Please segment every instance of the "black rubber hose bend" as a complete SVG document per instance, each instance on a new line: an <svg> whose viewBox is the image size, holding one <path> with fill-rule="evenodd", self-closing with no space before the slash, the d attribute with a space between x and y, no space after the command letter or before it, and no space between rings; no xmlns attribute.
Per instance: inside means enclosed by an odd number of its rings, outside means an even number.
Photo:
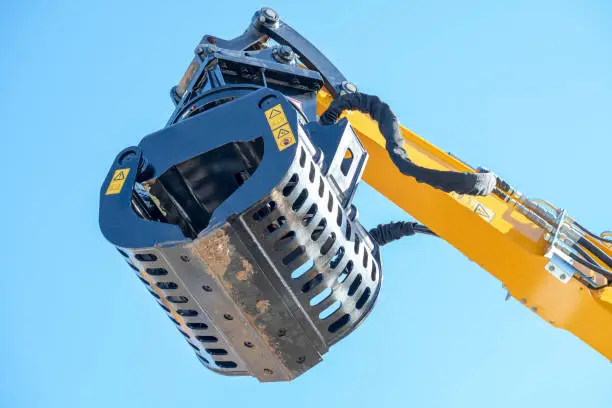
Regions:
<svg viewBox="0 0 612 408"><path fill-rule="evenodd" d="M393 222L386 224L380 224L376 227L370 230L369 234L378 245L382 246L407 236L411 236L418 233L436 236L434 233L425 226L414 222Z"/></svg>
<svg viewBox="0 0 612 408"><path fill-rule="evenodd" d="M496 176L492 173L475 173L434 170L418 166L410 160L407 153L403 147L404 140L401 134L399 121L387 104L381 101L379 97L360 93L351 93L342 95L335 99L321 116L319 122L324 125L334 124L345 110L357 110L368 115L378 123L379 129L386 141L386 148L391 159L401 173L407 176L414 177L417 182L424 183L442 191L462 194L484 196L489 195L496 186Z"/></svg>
<svg viewBox="0 0 612 408"><path fill-rule="evenodd" d="M593 254L596 257L609 267L612 268L612 259L608 255L593 244L588 240L582 236L577 242L577 244L583 247Z"/></svg>

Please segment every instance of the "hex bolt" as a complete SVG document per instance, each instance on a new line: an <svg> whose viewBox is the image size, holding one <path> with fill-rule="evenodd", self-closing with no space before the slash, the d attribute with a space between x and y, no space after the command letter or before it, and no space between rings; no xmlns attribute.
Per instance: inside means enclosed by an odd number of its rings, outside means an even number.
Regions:
<svg viewBox="0 0 612 408"><path fill-rule="evenodd" d="M244 344L245 347L249 348L253 348L254 346L254 344L253 343L249 341L245 341Z"/></svg>
<svg viewBox="0 0 612 408"><path fill-rule="evenodd" d="M354 83L348 81L344 81L342 84L342 88L345 92L350 93L355 93L359 90L358 89Z"/></svg>
<svg viewBox="0 0 612 408"><path fill-rule="evenodd" d="M203 285L202 288L205 292L212 292L212 288L208 285Z"/></svg>
<svg viewBox="0 0 612 408"><path fill-rule="evenodd" d="M233 320L233 316L230 314L224 314L224 318L229 321Z"/></svg>
<svg viewBox="0 0 612 408"><path fill-rule="evenodd" d="M279 329L277 333L278 337L284 337L286 335L287 331L286 329L282 328L280 329Z"/></svg>
<svg viewBox="0 0 612 408"><path fill-rule="evenodd" d="M190 257L186 255L183 255L180 257L181 261L182 261L186 263L190 262Z"/></svg>
<svg viewBox="0 0 612 408"><path fill-rule="evenodd" d="M276 24L279 20L279 16L277 12L271 8L265 7L260 10L260 22L267 25L272 25Z"/></svg>
<svg viewBox="0 0 612 408"><path fill-rule="evenodd" d="M286 45L281 46L274 49L273 56L278 62L285 63L290 63L295 59L295 55L291 47ZM298 78L293 78L292 81L296 80Z"/></svg>
<svg viewBox="0 0 612 408"><path fill-rule="evenodd" d="M306 358L305 356L301 356L296 359L296 363L301 364L303 364L305 362Z"/></svg>
<svg viewBox="0 0 612 408"><path fill-rule="evenodd" d="M282 45L278 50L278 55L284 59L289 60L293 59L294 53L291 47L286 45Z"/></svg>
<svg viewBox="0 0 612 408"><path fill-rule="evenodd" d="M270 369L266 368L265 367L263 371L265 375L272 375L273 373L274 372Z"/></svg>

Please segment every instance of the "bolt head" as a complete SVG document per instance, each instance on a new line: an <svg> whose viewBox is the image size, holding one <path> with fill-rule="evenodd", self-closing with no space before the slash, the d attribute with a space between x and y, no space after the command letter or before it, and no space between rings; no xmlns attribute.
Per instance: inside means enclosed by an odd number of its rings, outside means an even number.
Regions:
<svg viewBox="0 0 612 408"><path fill-rule="evenodd" d="M356 93L358 90L356 86L356 85L351 82L346 81L342 83L342 87L345 92L350 93Z"/></svg>
<svg viewBox="0 0 612 408"><path fill-rule="evenodd" d="M561 280L565 280L567 277L567 275L566 274L562 274L559 276Z"/></svg>
<svg viewBox="0 0 612 408"><path fill-rule="evenodd" d="M278 15L276 11L274 9L266 7L265 7L261 10L263 15L267 18L275 20L278 19Z"/></svg>
<svg viewBox="0 0 612 408"><path fill-rule="evenodd" d="M266 7L265 7L260 10L260 22L264 24L272 25L278 22L279 18L278 13L274 10L270 8Z"/></svg>
<svg viewBox="0 0 612 408"><path fill-rule="evenodd" d="M291 58L293 55L293 51L291 47L286 45L284 45L280 47L278 51L280 56L287 58Z"/></svg>
<svg viewBox="0 0 612 408"><path fill-rule="evenodd" d="M284 45L279 47L274 50L274 56L276 60L282 63L287 63L292 62L295 56L293 50L290 46Z"/></svg>
<svg viewBox="0 0 612 408"><path fill-rule="evenodd" d="M552 272L556 270L555 266L553 265L549 265L549 269L548 267L549 271L550 271Z"/></svg>

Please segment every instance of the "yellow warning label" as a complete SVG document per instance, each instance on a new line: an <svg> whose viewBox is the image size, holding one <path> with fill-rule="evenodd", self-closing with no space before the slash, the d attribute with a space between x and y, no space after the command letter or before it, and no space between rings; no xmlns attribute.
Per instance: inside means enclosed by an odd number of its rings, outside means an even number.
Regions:
<svg viewBox="0 0 612 408"><path fill-rule="evenodd" d="M105 195L111 195L120 193L122 189L128 174L130 170L128 167L124 169L119 169L115 171L107 189Z"/></svg>
<svg viewBox="0 0 612 408"><path fill-rule="evenodd" d="M277 143L277 148L281 151L290 146L295 144L296 140L291 128L287 121L284 111L281 105L279 104L265 111L265 115Z"/></svg>
<svg viewBox="0 0 612 408"><path fill-rule="evenodd" d="M287 122L287 120L281 105L279 104L265 112L269 125L272 130L277 128Z"/></svg>
<svg viewBox="0 0 612 408"><path fill-rule="evenodd" d="M461 195L454 193L450 193L456 200L464 205L470 209L475 213L485 220L490 223L495 219L495 213L477 200L471 196Z"/></svg>

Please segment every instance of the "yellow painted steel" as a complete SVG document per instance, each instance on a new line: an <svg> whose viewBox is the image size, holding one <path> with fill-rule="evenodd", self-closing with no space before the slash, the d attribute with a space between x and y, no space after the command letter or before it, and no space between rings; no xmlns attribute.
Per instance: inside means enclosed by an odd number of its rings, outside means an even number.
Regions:
<svg viewBox="0 0 612 408"><path fill-rule="evenodd" d="M552 325L569 331L581 339L607 358L612 361L612 287L593 291L574 278L565 285L544 269L548 259L544 257L545 248L544 231L521 214L513 207L496 196L480 197L461 197L436 190L401 174L392 163L385 149L384 139L379 133L377 124L367 116L357 112L348 112L346 116L370 155L363 180L417 220L424 224L474 262L500 280L515 298ZM465 164L437 148L402 126L402 132L410 158L419 165L430 168L460 171L475 171ZM323 90L318 94L317 109L320 115L332 100L330 94ZM612 246L591 241L606 253L612 256Z"/></svg>

